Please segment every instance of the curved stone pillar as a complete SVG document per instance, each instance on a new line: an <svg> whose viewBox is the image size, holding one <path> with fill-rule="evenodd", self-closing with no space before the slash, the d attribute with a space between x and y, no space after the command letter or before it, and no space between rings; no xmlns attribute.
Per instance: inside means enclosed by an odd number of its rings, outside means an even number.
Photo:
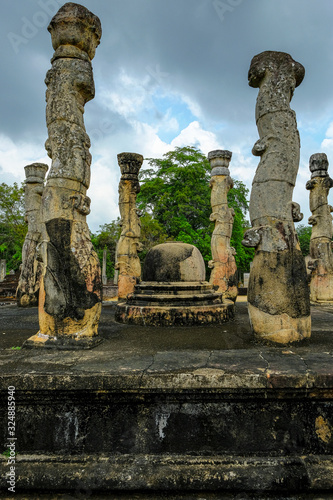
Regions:
<svg viewBox="0 0 333 500"><path fill-rule="evenodd" d="M298 341L311 335L310 303L305 264L299 245L293 222L302 220L298 205L292 202L293 191L299 166L299 154L300 144L295 113L289 106L295 88L301 83L304 76L304 67L285 53L268 51L253 57L249 71L249 85L259 89L256 106L256 121L260 138L253 147L253 154L261 157L253 182L249 209L252 227L245 235L243 245L255 247L256 251L250 275L248 294L249 313L253 330L257 337L279 343Z"/></svg>
<svg viewBox="0 0 333 500"><path fill-rule="evenodd" d="M143 160L143 156L135 153L121 153L117 155L119 165L121 172L121 177L119 185L119 207L121 218L121 223L122 231L117 245L116 254L116 265L115 267L118 271L118 299L126 299L128 294L133 292L135 285L139 282L141 275L141 267L140 260L137 254L142 248L140 241L141 228L139 212L136 207L136 198L140 190L140 186L138 176Z"/></svg>
<svg viewBox="0 0 333 500"><path fill-rule="evenodd" d="M101 276L99 260L92 244L86 218L90 211L90 200L86 194L90 181L91 156L89 151L90 141L85 129L83 117L85 103L92 99L95 93L91 62L101 38L101 27L99 19L83 6L73 3L66 3L51 20L49 27L55 52L51 61L53 66L46 75L46 117L48 132L48 138L45 145L52 162L42 200L43 241L39 246L39 257L43 263L43 274L39 297L39 316L40 332L29 340L26 345L50 347L54 346L74 348L89 348L99 341L96 337L101 310Z"/></svg>
<svg viewBox="0 0 333 500"><path fill-rule="evenodd" d="M233 184L228 167L231 159L232 153L226 150L216 150L208 153L208 159L212 168L210 185L211 189L211 198L212 212L210 220L215 222L215 227L212 234L211 245L212 259L208 264L212 269L210 277L210 283L215 287L218 292L222 293L223 298L229 299L235 302L238 294L237 281L237 268L234 256L236 250L230 246L230 240L232 232L235 213L233 209L228 207L227 195Z"/></svg>
<svg viewBox="0 0 333 500"><path fill-rule="evenodd" d="M308 221L312 226L312 231L310 243L310 259L308 262L308 267L311 271L310 292L310 297L313 302L333 302L333 265L332 242L333 231L332 222L332 214L333 208L327 201L330 188L333 186L333 180L329 177L328 170L328 162L326 154L322 153L317 153L310 157L309 167L311 172L311 180L307 182L306 187L310 192L310 208L312 215Z"/></svg>
<svg viewBox="0 0 333 500"><path fill-rule="evenodd" d="M22 249L22 266L16 295L18 306L26 307L31 306L36 306L38 302L38 298L40 283L42 272L42 265L36 258L36 247L40 243L42 230L41 213L40 208L44 185L45 176L48 169L48 165L41 163L33 163L25 167L25 173L26 177L25 186L25 219L28 224L28 231Z"/></svg>

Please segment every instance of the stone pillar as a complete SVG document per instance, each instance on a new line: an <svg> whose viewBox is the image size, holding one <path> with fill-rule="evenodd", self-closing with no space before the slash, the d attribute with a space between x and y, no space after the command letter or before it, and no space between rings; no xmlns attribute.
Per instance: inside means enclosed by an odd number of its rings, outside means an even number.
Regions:
<svg viewBox="0 0 333 500"><path fill-rule="evenodd" d="M83 117L85 103L94 97L94 84L91 62L101 38L101 25L99 19L83 6L73 3L65 3L51 20L49 27L55 52L51 61L53 66L46 75L46 118L49 135L45 145L52 162L42 199L43 241L39 249L39 256L43 263L43 274L39 297L39 333L27 341L26 346L65 347L73 348L77 347L88 348L100 341L96 338L101 309L101 274L99 260L91 242L86 216L90 213L90 200L86 194L90 181L91 156L89 151L90 141L85 129Z"/></svg>
<svg viewBox="0 0 333 500"><path fill-rule="evenodd" d="M310 208L312 215L308 221L312 226L312 231L310 243L310 259L308 263L308 267L311 271L310 294L311 300L317 302L333 302L333 265L332 242L333 231L331 214L333 207L329 205L327 200L330 188L333 186L333 180L329 177L328 170L328 162L326 154L322 153L317 153L310 157L309 167L311 172L311 180L307 182L306 187L310 192Z"/></svg>
<svg viewBox="0 0 333 500"><path fill-rule="evenodd" d="M103 251L103 255L102 272L102 284L105 285L107 284L106 265L107 253L107 251L105 248Z"/></svg>
<svg viewBox="0 0 333 500"><path fill-rule="evenodd" d="M0 282L4 281L4 280L6 277L6 261L5 259L1 259L0 262Z"/></svg>
<svg viewBox="0 0 333 500"><path fill-rule="evenodd" d="M249 209L252 228L245 233L243 245L255 247L256 251L250 275L248 294L249 313L253 330L257 337L279 343L286 343L300 340L311 335L310 303L305 264L299 245L293 222L302 220L298 204L292 202L293 191L299 166L299 155L300 143L295 113L289 106L295 88L302 82L305 71L301 64L293 60L289 54L269 51L255 56L252 60L249 72L249 85L259 89L256 106L256 120L260 139L255 143L252 153L261 157L253 182Z"/></svg>
<svg viewBox="0 0 333 500"><path fill-rule="evenodd" d="M36 249L41 240L42 229L41 216L41 203L44 186L45 175L48 169L48 165L41 163L33 163L25 167L25 173L26 177L25 186L25 219L28 224L28 232L25 239L22 250L22 266L16 295L18 306L24 307L37 305L40 283L42 272L42 264L37 259Z"/></svg>
<svg viewBox="0 0 333 500"><path fill-rule="evenodd" d="M234 209L228 207L227 195L229 190L233 187L233 180L231 179L228 167L231 159L232 153L226 150L216 150L208 153L208 159L212 168L210 185L211 189L211 198L212 212L210 220L215 222L215 227L212 235L211 244L212 259L208 264L212 269L210 279L210 283L215 286L217 291L222 293L223 299L228 299L235 302L238 294L237 281L237 269L235 259L235 249L229 246L233 227L234 215Z"/></svg>
<svg viewBox="0 0 333 500"><path fill-rule="evenodd" d="M116 264L115 269L119 271L118 278L118 299L126 299L128 294L133 292L135 284L140 281L141 273L141 266L139 258L137 254L142 248L140 241L141 226L139 213L136 207L136 197L140 190L138 176L143 160L143 156L135 153L120 153L117 156L121 172L121 177L119 185L119 207L121 218L121 223L122 231L117 245L116 256Z"/></svg>

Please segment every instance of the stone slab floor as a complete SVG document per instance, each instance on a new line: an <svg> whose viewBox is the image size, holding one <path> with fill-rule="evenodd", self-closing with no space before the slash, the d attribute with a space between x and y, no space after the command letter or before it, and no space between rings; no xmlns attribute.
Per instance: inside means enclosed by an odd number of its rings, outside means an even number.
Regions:
<svg viewBox="0 0 333 500"><path fill-rule="evenodd" d="M297 345L283 346L266 346L255 342L251 335L246 302L241 299L236 305L236 320L219 326L155 328L119 324L114 321L115 302L104 303L99 331L104 341L91 351L59 351L19 349L25 340L38 331L38 319L37 308L25 309L10 305L0 307L0 372L1 390L5 390L9 382L14 385L23 384L22 390L28 391L52 389L62 389L62 384L67 384L69 372L71 389L84 389L87 383L93 391L108 385L111 376L114 389L126 387L130 390L177 390L189 388L194 391L209 388L263 390L267 389L282 390L302 387L310 389L332 390L333 384L333 306L312 306L312 338ZM248 493L227 493L201 492L190 494L172 492L166 493L127 493L96 495L88 490L83 492L77 491L70 494L52 493L23 495L18 492L14 498L68 500L72 498L121 498L125 500L160 499L164 498L186 500L240 499L307 500L333 499L333 493L274 496L256 495Z"/></svg>
<svg viewBox="0 0 333 500"><path fill-rule="evenodd" d="M155 369L162 360L165 370L174 369L176 365L183 368L201 364L206 355L210 357L219 351L238 350L243 362L251 362L255 356L262 360L261 353L268 351L287 356L293 354L298 357L322 354L322 362L332 363L333 347L333 305L319 306L312 306L312 338L289 346L264 346L256 342L251 334L246 301L241 296L236 304L235 320L221 325L180 327L144 327L120 324L114 321L114 315L116 303L111 301L103 304L99 333L103 340L101 344L90 351L67 352L65 356L67 367L71 357L74 364L81 361L97 359L99 369L108 368L137 370L139 365ZM7 363L18 362L29 365L32 358L39 363L45 361L45 350L14 349L22 346L23 342L38 331L38 308L19 308L15 305L0 306L0 344L1 360ZM56 354L53 350L52 361L61 365L64 358L64 352ZM84 362L80 366L84 371Z"/></svg>

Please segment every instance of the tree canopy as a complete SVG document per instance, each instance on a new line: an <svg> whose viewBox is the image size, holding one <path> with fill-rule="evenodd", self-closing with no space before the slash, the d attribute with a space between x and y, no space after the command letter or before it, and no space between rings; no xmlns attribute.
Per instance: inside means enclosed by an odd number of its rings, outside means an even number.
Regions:
<svg viewBox="0 0 333 500"><path fill-rule="evenodd" d="M214 225L209 219L211 212L211 192L209 184L211 169L208 160L196 147L178 147L173 151L168 152L160 159L148 158L150 168L140 171L141 190L138 196L138 207L146 214L150 214L153 219L157 221L164 230L168 239L190 243L196 246L201 252L206 263L211 259L211 236ZM236 259L237 266L241 272L247 271L254 254L254 250L242 246L241 242L243 238L244 231L248 226L246 219L248 188L240 181L234 181L234 187L228 192L228 201L235 211L234 226L231 241L237 252Z"/></svg>
<svg viewBox="0 0 333 500"><path fill-rule="evenodd" d="M7 260L7 269L18 270L22 260L22 248L27 231L27 224L24 218L24 188L22 184L21 188L16 182L11 187L5 183L0 183L0 258Z"/></svg>
<svg viewBox="0 0 333 500"><path fill-rule="evenodd" d="M312 230L312 226L306 226L302 224L299 224L296 228L296 232L298 236L299 241L301 250L304 257L306 257L310 252L310 242Z"/></svg>

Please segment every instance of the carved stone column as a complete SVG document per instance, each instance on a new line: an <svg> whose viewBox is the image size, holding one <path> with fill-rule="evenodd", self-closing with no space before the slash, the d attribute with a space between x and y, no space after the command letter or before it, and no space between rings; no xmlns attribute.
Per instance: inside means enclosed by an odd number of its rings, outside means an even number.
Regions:
<svg viewBox="0 0 333 500"><path fill-rule="evenodd" d="M22 250L22 266L16 295L18 305L23 307L32 306L36 306L38 302L38 297L42 272L42 264L37 260L36 249L41 240L42 229L41 214L40 210L45 178L46 173L48 169L48 165L41 163L34 163L25 167L25 173L26 177L25 186L25 219L28 224L28 232L25 239Z"/></svg>
<svg viewBox="0 0 333 500"><path fill-rule="evenodd" d="M83 6L73 3L66 3L51 20L49 27L55 52L51 61L53 66L46 75L46 118L49 136L46 142L46 150L53 160L42 199L42 218L44 225L43 241L38 251L44 267L39 297L39 316L40 332L27 341L26 345L51 347L56 346L73 348L77 347L88 348L100 341L96 338L101 309L101 274L99 261L92 245L86 218L90 211L90 200L86 195L90 180L91 155L89 151L90 141L85 129L83 117L85 103L94 97L94 84L91 62L101 38L101 25L99 19Z"/></svg>
<svg viewBox="0 0 333 500"><path fill-rule="evenodd" d="M118 161L121 171L121 177L119 185L119 207L121 218L122 231L117 245L116 256L116 268L119 272L118 277L118 299L126 299L127 295L134 291L134 286L140 281L141 273L141 266L139 258L137 254L142 248L140 241L141 226L139 213L136 207L136 197L140 190L138 176L143 160L143 156L135 153L121 153L117 155Z"/></svg>
<svg viewBox="0 0 333 500"><path fill-rule="evenodd" d="M333 207L329 205L327 200L330 188L333 186L333 180L329 177L328 170L328 162L326 154L322 153L317 153L310 157L309 167L312 174L311 180L307 182L306 187L310 192L310 208L312 215L308 221L312 226L312 231L310 243L310 260L307 267L311 270L310 295L312 301L319 302L324 302L333 301L333 265L332 242L333 231L331 214Z"/></svg>
<svg viewBox="0 0 333 500"><path fill-rule="evenodd" d="M292 202L293 191L299 166L299 155L300 143L295 113L289 106L295 88L302 82L305 71L301 64L293 60L289 54L268 51L253 57L249 72L249 85L259 89L256 106L256 120L260 138L253 147L253 154L261 157L253 182L249 210L253 228L246 233L243 242L245 246L255 247L256 251L250 275L248 293L249 313L254 333L260 338L280 343L298 341L311 335L310 303L305 264L299 245L293 221L300 221L303 217L297 204Z"/></svg>
<svg viewBox="0 0 333 500"><path fill-rule="evenodd" d="M107 255L107 251L105 248L103 251L102 274L102 284L105 285L107 284L106 265Z"/></svg>
<svg viewBox="0 0 333 500"><path fill-rule="evenodd" d="M211 198L212 212L210 220L215 222L215 226L212 236L211 243L212 259L208 264L212 269L210 279L210 283L216 287L218 292L222 293L223 298L229 299L235 302L238 294L237 281L237 269L234 256L235 252L234 248L230 247L230 240L233 228L234 214L234 209L228 207L227 195L229 190L233 187L233 180L231 179L228 167L231 159L232 153L226 150L216 150L208 153L208 159L212 168L210 185L211 189Z"/></svg>
<svg viewBox="0 0 333 500"><path fill-rule="evenodd" d="M1 259L0 262L0 282L4 281L4 280L6 277L6 261L5 259Z"/></svg>

